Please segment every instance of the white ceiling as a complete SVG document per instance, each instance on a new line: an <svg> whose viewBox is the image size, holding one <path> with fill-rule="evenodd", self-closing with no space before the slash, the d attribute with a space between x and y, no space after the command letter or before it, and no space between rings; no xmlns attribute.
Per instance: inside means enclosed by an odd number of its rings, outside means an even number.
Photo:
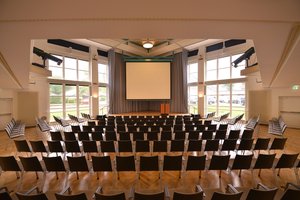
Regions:
<svg viewBox="0 0 300 200"><path fill-rule="evenodd" d="M186 44L180 44L194 39L197 43L197 38L206 39L233 39L253 39L260 68L263 85L267 87L282 87L300 83L300 71L299 67L300 59L300 44L299 40L300 34L300 0L294 0L277 1L271 0L258 0L248 1L232 0L222 1L212 0L208 1L198 0L183 1L179 0L156 0L148 1L132 0L124 1L112 0L108 1L90 0L79 0L75 1L69 0L62 1L58 0L47 1L31 0L24 1L10 0L0 0L0 50L12 72L24 88L28 87L29 79L30 43L32 39L64 38L69 39L87 38L92 42L110 42L100 38L171 38L176 41L172 47L166 46L152 50L151 55L144 51L144 55L153 56L161 54L164 48L175 49ZM0 80L8 78L4 73L0 73ZM124 44L116 43L121 50ZM0 87L4 88L9 86L3 83ZM139 53L144 50L140 49Z"/></svg>

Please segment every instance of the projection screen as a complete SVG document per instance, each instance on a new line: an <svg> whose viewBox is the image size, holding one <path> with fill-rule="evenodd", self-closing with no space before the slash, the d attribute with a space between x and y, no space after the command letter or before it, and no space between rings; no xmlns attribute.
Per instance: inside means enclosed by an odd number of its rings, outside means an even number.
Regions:
<svg viewBox="0 0 300 200"><path fill-rule="evenodd" d="M126 62L126 100L162 100L171 99L171 67L170 62Z"/></svg>

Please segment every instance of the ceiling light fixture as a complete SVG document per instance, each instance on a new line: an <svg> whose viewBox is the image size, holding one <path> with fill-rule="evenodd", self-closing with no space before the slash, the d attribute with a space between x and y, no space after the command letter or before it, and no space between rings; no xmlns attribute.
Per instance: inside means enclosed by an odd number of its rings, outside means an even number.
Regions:
<svg viewBox="0 0 300 200"><path fill-rule="evenodd" d="M147 42L143 42L143 47L147 49L151 49L154 45L154 43L150 41L145 41Z"/></svg>

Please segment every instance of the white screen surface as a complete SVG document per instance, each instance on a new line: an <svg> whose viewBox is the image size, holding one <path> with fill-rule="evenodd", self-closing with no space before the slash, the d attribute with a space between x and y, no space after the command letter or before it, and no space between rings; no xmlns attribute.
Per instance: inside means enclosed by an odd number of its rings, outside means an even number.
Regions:
<svg viewBox="0 0 300 200"><path fill-rule="evenodd" d="M171 71L170 67L171 67L169 62L126 62L126 99L133 100L146 100L171 99Z"/></svg>

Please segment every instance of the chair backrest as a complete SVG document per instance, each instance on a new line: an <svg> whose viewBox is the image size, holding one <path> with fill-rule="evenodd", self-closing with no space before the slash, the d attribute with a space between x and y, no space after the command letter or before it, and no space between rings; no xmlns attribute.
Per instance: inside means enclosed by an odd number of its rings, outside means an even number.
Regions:
<svg viewBox="0 0 300 200"><path fill-rule="evenodd" d="M201 138L202 140L206 140L213 139L213 131L209 130L205 130L207 131L203 131L202 134Z"/></svg>
<svg viewBox="0 0 300 200"><path fill-rule="evenodd" d="M15 145L18 152L31 152L30 148L26 140L14 140Z"/></svg>
<svg viewBox="0 0 300 200"><path fill-rule="evenodd" d="M283 150L286 142L287 140L287 138L274 138L274 139L271 145L270 150Z"/></svg>
<svg viewBox="0 0 300 200"><path fill-rule="evenodd" d="M189 140L188 142L188 146L187 150L188 152L193 151L201 151L202 149L202 140Z"/></svg>
<svg viewBox="0 0 300 200"><path fill-rule="evenodd" d="M67 158L69 166L69 170L72 171L77 171L75 172L82 171L89 171L89 170L85 156L75 157L71 157L67 156Z"/></svg>
<svg viewBox="0 0 300 200"><path fill-rule="evenodd" d="M241 130L230 130L228 137L228 139L239 139L240 131Z"/></svg>
<svg viewBox="0 0 300 200"><path fill-rule="evenodd" d="M87 200L86 194L84 193L75 194L71 195L67 195L55 193L55 196L57 200Z"/></svg>
<svg viewBox="0 0 300 200"><path fill-rule="evenodd" d="M2 188L0 188L0 199L3 200L12 200L12 199L6 187Z"/></svg>
<svg viewBox="0 0 300 200"><path fill-rule="evenodd" d="M174 156L164 155L163 168L164 171L181 171L182 167L182 158L181 154L180 156Z"/></svg>
<svg viewBox="0 0 300 200"><path fill-rule="evenodd" d="M100 141L100 145L101 151L102 153L107 152L115 152L115 148L114 141Z"/></svg>
<svg viewBox="0 0 300 200"><path fill-rule="evenodd" d="M38 171L43 171L42 167L37 157L36 156L32 157L20 157L22 156L19 157L23 167L24 171L33 171L37 172Z"/></svg>
<svg viewBox="0 0 300 200"><path fill-rule="evenodd" d="M74 132L66 132L65 130L64 135L65 142L66 141L72 141L76 140L76 136Z"/></svg>
<svg viewBox="0 0 300 200"><path fill-rule="evenodd" d="M219 124L218 130L223 130L227 131L228 127L228 124Z"/></svg>
<svg viewBox="0 0 300 200"><path fill-rule="evenodd" d="M91 132L92 131L92 127L95 126L95 122L93 120L93 124L92 126L91 122L88 122L89 125L87 127L86 125L82 126L82 131L87 132Z"/></svg>
<svg viewBox="0 0 300 200"><path fill-rule="evenodd" d="M200 131L198 131L192 130L194 131L189 131L188 136L188 140L198 140L199 139Z"/></svg>
<svg viewBox="0 0 300 200"><path fill-rule="evenodd" d="M203 192L203 191L192 193L183 193L175 191L173 195L173 200L200 200L204 199Z"/></svg>
<svg viewBox="0 0 300 200"><path fill-rule="evenodd" d="M163 140L161 141L153 141L153 152L167 152L167 140Z"/></svg>
<svg viewBox="0 0 300 200"><path fill-rule="evenodd" d="M17 192L16 191L16 196L17 196L19 200L48 200L48 199L45 193L33 194L24 194Z"/></svg>
<svg viewBox="0 0 300 200"><path fill-rule="evenodd" d="M137 140L135 143L135 152L150 152L150 142L147 140Z"/></svg>
<svg viewBox="0 0 300 200"><path fill-rule="evenodd" d="M254 130L252 129L244 129L242 134L241 139L252 139L253 137Z"/></svg>
<svg viewBox="0 0 300 200"><path fill-rule="evenodd" d="M214 192L212 197L211 200L240 200L243 193L244 192L232 193L234 194L230 193L226 193Z"/></svg>
<svg viewBox="0 0 300 200"><path fill-rule="evenodd" d="M50 131L50 136L52 141L53 141L57 140L62 141L63 139L60 131Z"/></svg>
<svg viewBox="0 0 300 200"><path fill-rule="evenodd" d="M96 141L82 141L83 151L88 153L91 152L98 152L97 145Z"/></svg>
<svg viewBox="0 0 300 200"><path fill-rule="evenodd" d="M125 193L111 194L105 194L95 193L95 199L98 200L126 200Z"/></svg>
<svg viewBox="0 0 300 200"><path fill-rule="evenodd" d="M58 140L54 141L47 141L48 146L49 150L49 152L57 152L55 153L60 152L64 152L61 142Z"/></svg>
<svg viewBox="0 0 300 200"><path fill-rule="evenodd" d="M159 171L159 157L157 156L141 156L140 159L140 171Z"/></svg>
<svg viewBox="0 0 300 200"><path fill-rule="evenodd" d="M161 134L161 139L159 140L172 140L172 132L170 131L162 131Z"/></svg>
<svg viewBox="0 0 300 200"><path fill-rule="evenodd" d="M165 195L164 192L154 193L151 194L149 193L146 194L144 193L135 192L134 195L134 200L155 200L153 199L158 200L163 200L165 199Z"/></svg>
<svg viewBox="0 0 300 200"><path fill-rule="evenodd" d="M179 152L177 151L182 152L184 151L185 144L183 143L186 142L182 139L183 140L171 140L171 146L170 151L173 152Z"/></svg>
<svg viewBox="0 0 300 200"><path fill-rule="evenodd" d="M118 141L118 150L119 154L121 152L130 152L134 151L132 149L132 144L131 140L126 140L122 141Z"/></svg>
<svg viewBox="0 0 300 200"><path fill-rule="evenodd" d="M281 200L292 200L296 199L295 200L299 198L300 194L300 190L298 189L293 189L289 188L286 190L285 191L283 195L281 198Z"/></svg>
<svg viewBox="0 0 300 200"><path fill-rule="evenodd" d="M296 161L299 154L300 153L294 154L287 154L283 153L279 159L275 167L276 168L292 168L294 165Z"/></svg>
<svg viewBox="0 0 300 200"><path fill-rule="evenodd" d="M205 169L206 155L198 156L191 156L189 155L187 160L186 171L191 170L203 170Z"/></svg>
<svg viewBox="0 0 300 200"><path fill-rule="evenodd" d="M62 156L59 156L55 157L43 157L43 160L45 164L46 170L50 172L53 171L57 171L55 172L59 171L62 172L62 171L66 171L63 161L61 157Z"/></svg>
<svg viewBox="0 0 300 200"><path fill-rule="evenodd" d="M106 141L117 141L117 136L115 131L106 131L105 133L105 137Z"/></svg>
<svg viewBox="0 0 300 200"><path fill-rule="evenodd" d="M279 188L275 188L267 190L254 189L250 189L250 190L247 196L246 200L255 200L259 199L268 200L273 200L275 196L278 189Z"/></svg>
<svg viewBox="0 0 300 200"><path fill-rule="evenodd" d="M232 165L231 169L250 169L252 161L253 155L253 154L246 155L236 154L234 161Z"/></svg>
<svg viewBox="0 0 300 200"><path fill-rule="evenodd" d="M254 150L267 150L269 145L270 138L258 138L256 141L254 148Z"/></svg>
<svg viewBox="0 0 300 200"><path fill-rule="evenodd" d="M91 134L92 140L97 141L102 141L103 140L103 136L101 131L97 131L95 132L91 132Z"/></svg>
<svg viewBox="0 0 300 200"><path fill-rule="evenodd" d="M276 154L259 154L254 166L253 169L267 169L272 168L273 164Z"/></svg>
<svg viewBox="0 0 300 200"><path fill-rule="evenodd" d="M44 141L30 141L30 142L32 149L33 152L47 152L46 148L43 142Z"/></svg>
<svg viewBox="0 0 300 200"><path fill-rule="evenodd" d="M223 141L226 137L227 129L225 130L217 130L215 136L214 140L215 139L223 139Z"/></svg>
<svg viewBox="0 0 300 200"><path fill-rule="evenodd" d="M217 139L213 139L215 140L208 139L210 140L206 140L204 151L218 151L219 147L219 140Z"/></svg>
<svg viewBox="0 0 300 200"><path fill-rule="evenodd" d="M93 171L101 172L104 171L112 171L112 167L111 160L110 156L92 156L92 159Z"/></svg>
<svg viewBox="0 0 300 200"><path fill-rule="evenodd" d="M21 170L14 156L1 156L0 159L0 166L3 171L21 171Z"/></svg>
<svg viewBox="0 0 300 200"><path fill-rule="evenodd" d="M74 152L78 153L81 152L80 147L78 141L74 140L76 141L65 141L65 144L66 152Z"/></svg>
<svg viewBox="0 0 300 200"><path fill-rule="evenodd" d="M251 150L252 148L254 139L242 139L241 138L240 143L238 147L238 150Z"/></svg>
<svg viewBox="0 0 300 200"><path fill-rule="evenodd" d="M79 125L72 125L71 128L72 132L76 132L75 133L81 132L81 129Z"/></svg>
<svg viewBox="0 0 300 200"><path fill-rule="evenodd" d="M78 140L81 141L86 140L84 141L89 141L90 140L89 136L89 132L83 131L85 132L80 132L76 135L78 135Z"/></svg>
<svg viewBox="0 0 300 200"><path fill-rule="evenodd" d="M136 170L135 165L135 160L134 156L116 156L116 170L119 171L134 171Z"/></svg>
<svg viewBox="0 0 300 200"><path fill-rule="evenodd" d="M212 155L212 158L209 166L209 170L225 170L227 169L230 157L230 155Z"/></svg>

